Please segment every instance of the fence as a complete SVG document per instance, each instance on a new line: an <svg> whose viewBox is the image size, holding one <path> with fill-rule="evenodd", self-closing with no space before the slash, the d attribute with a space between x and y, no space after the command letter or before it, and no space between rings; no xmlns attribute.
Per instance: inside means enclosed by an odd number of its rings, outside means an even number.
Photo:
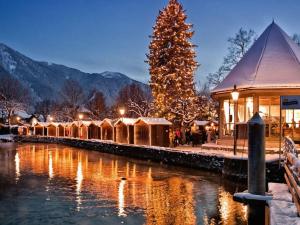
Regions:
<svg viewBox="0 0 300 225"><path fill-rule="evenodd" d="M295 204L297 209L298 215L299 217L300 215L300 185L299 179L300 175L300 160L298 157L297 149L292 139L288 137L284 137L284 141L283 150L285 161L284 159L284 163L285 175L284 176L290 192L292 195L293 201Z"/></svg>

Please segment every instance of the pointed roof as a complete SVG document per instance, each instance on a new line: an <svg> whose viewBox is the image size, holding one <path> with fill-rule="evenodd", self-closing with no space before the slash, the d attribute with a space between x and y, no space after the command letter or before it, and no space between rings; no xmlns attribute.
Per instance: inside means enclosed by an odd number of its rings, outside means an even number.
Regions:
<svg viewBox="0 0 300 225"><path fill-rule="evenodd" d="M236 84L238 89L260 89L283 88L300 88L300 47L273 21L260 36L240 61L231 71L226 77L211 93L232 91L234 84Z"/></svg>

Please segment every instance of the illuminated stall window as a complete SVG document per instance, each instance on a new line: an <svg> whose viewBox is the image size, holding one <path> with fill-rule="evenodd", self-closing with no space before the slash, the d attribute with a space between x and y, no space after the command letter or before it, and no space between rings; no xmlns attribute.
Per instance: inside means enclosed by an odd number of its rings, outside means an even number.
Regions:
<svg viewBox="0 0 300 225"><path fill-rule="evenodd" d="M246 98L240 98L238 101L238 106L237 104L238 111L237 122L244 123L246 123L253 115L253 97L248 97ZM231 99L227 99L223 101L224 111L224 135L228 135L232 136L233 135L234 115L234 103Z"/></svg>
<svg viewBox="0 0 300 225"><path fill-rule="evenodd" d="M246 121L248 121L253 115L253 97L247 97L246 100L246 113L245 118L246 116Z"/></svg>
<svg viewBox="0 0 300 225"><path fill-rule="evenodd" d="M259 111L260 115L263 119L265 121L266 127L266 137L278 137L280 133L280 97L278 96L279 97L260 96L259 99Z"/></svg>

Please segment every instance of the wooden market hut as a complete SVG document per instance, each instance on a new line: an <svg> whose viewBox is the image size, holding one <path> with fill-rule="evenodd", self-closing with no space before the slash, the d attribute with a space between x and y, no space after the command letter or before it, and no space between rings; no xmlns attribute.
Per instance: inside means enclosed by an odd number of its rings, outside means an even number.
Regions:
<svg viewBox="0 0 300 225"><path fill-rule="evenodd" d="M107 118L103 120L100 126L101 126L101 140L114 140L114 130L113 121L111 119L107 119Z"/></svg>
<svg viewBox="0 0 300 225"><path fill-rule="evenodd" d="M58 131L58 123L54 123L52 122L50 123L46 126L47 130L47 136L56 137L57 137Z"/></svg>
<svg viewBox="0 0 300 225"><path fill-rule="evenodd" d="M88 129L88 139L101 139L101 127L102 121L92 121L89 126Z"/></svg>
<svg viewBox="0 0 300 225"><path fill-rule="evenodd" d="M72 124L74 124L70 122L67 122L60 124L64 126L64 137L72 137Z"/></svg>
<svg viewBox="0 0 300 225"><path fill-rule="evenodd" d="M75 121L71 124L70 129L71 133L70 131L70 137L77 138L79 137L79 131L80 123L79 121Z"/></svg>
<svg viewBox="0 0 300 225"><path fill-rule="evenodd" d="M115 123L114 128L115 126L115 140L117 143L134 144L134 124L136 120L137 119L131 118L121 118Z"/></svg>
<svg viewBox="0 0 300 225"><path fill-rule="evenodd" d="M245 55L229 73L221 83L212 90L212 95L219 103L219 138L218 143L222 144L226 143L232 145L233 139L234 124L238 124L236 126L238 137L244 136L240 133L246 134L247 125L247 121L252 117L254 113L258 112L265 122L266 128L266 147L277 147L280 139L280 119L285 126L283 128L283 134L288 133L300 142L300 110L288 109L280 110L280 96L300 96L300 47L273 21L255 42ZM232 99L231 94L235 84L240 97L235 105ZM242 141L241 144L246 142Z"/></svg>
<svg viewBox="0 0 300 225"><path fill-rule="evenodd" d="M169 137L169 129L172 124L172 123L167 120L163 118L157 118L139 117L134 124L134 144L139 145L145 145L156 146L169 147L170 142Z"/></svg>
<svg viewBox="0 0 300 225"><path fill-rule="evenodd" d="M204 120L194 120L191 125L191 132L196 133L200 131L205 131L206 127L209 126L210 126L210 121Z"/></svg>
<svg viewBox="0 0 300 225"><path fill-rule="evenodd" d="M57 136L61 137L65 137L65 131L66 123L59 123L57 129Z"/></svg>
<svg viewBox="0 0 300 225"><path fill-rule="evenodd" d="M34 125L34 129L33 134L36 135L43 136L47 136L47 126L50 124L46 122L39 122Z"/></svg>
<svg viewBox="0 0 300 225"><path fill-rule="evenodd" d="M18 126L18 134L21 135L28 135L29 133L29 124L28 126L24 125L20 126Z"/></svg>
<svg viewBox="0 0 300 225"><path fill-rule="evenodd" d="M91 123L90 121L82 121L80 122L79 133L79 138L84 139L88 139L89 129L89 127Z"/></svg>

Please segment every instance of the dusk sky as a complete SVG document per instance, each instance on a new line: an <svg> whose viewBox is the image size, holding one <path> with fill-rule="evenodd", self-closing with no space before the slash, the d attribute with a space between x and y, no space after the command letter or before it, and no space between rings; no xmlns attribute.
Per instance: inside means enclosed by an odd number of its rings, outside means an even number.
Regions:
<svg viewBox="0 0 300 225"><path fill-rule="evenodd" d="M79 69L86 72L92 72L115 71L123 73L137 80L145 82L149 81L148 65L144 62L150 40L148 36L152 34L152 28L159 10L167 4L168 0L23 0L0 0L0 42L1 42L38 61L47 61L65 65ZM259 36L271 22L273 18L278 25L289 34L300 33L300 0L254 0L248 1L234 0L181 0L188 17L188 22L194 24L195 35L192 42L198 46L197 51L198 61L201 65L198 69L196 75L198 80L202 80L207 74L216 70L220 65L228 47L227 41L228 37L233 36L240 27L252 28Z"/></svg>

